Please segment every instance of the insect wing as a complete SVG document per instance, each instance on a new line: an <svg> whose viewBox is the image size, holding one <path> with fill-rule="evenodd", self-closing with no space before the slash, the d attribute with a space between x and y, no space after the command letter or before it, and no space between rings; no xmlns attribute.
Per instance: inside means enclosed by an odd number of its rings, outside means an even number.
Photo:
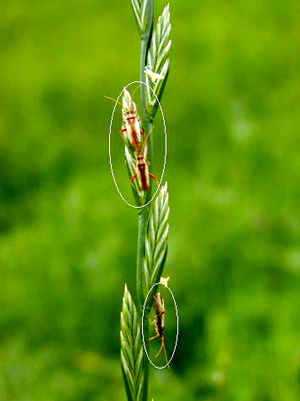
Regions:
<svg viewBox="0 0 300 401"><path fill-rule="evenodd" d="M147 191L149 188L150 183L148 167L147 163L146 163L144 158L141 157L139 161L138 159L137 165L138 171L138 177L139 185L142 190Z"/></svg>

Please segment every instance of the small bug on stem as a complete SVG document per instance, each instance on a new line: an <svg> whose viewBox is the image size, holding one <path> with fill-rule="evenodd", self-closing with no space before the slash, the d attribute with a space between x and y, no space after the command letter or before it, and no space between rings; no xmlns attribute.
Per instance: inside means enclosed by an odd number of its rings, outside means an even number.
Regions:
<svg viewBox="0 0 300 401"><path fill-rule="evenodd" d="M110 97L104 96L108 99L117 102L122 108L122 115L123 119L122 126L124 126L120 131L121 134L125 143L125 148L127 148L130 153L130 161L127 160L132 175L130 179L130 184L137 178L137 184L134 188L138 191L148 191L150 186L150 178L157 181L156 176L149 172L147 157L147 142L151 129L145 137L144 132L141 122L138 116L136 104L133 100L135 92L139 85L133 91L132 96L125 88L122 103Z"/></svg>
<svg viewBox="0 0 300 401"><path fill-rule="evenodd" d="M122 128L119 132L123 137L125 144L130 147L133 151L138 152L141 144L144 133L144 131L141 125L141 121L138 115L137 110L136 104L133 100L134 95L139 85L133 91L132 95L124 88L123 102L121 103L115 99L106 96L104 97L115 102L122 107L122 117L123 119L122 124Z"/></svg>
<svg viewBox="0 0 300 401"><path fill-rule="evenodd" d="M148 167L149 163L147 161L147 139L150 133L150 131L145 138L143 143L141 147L138 152L137 157L134 161L136 162L136 167L137 169L134 175L130 178L130 182L132 183L136 178L138 179L139 187L144 191L148 191L150 184L149 177L157 181L157 177L151 173L149 171Z"/></svg>
<svg viewBox="0 0 300 401"><path fill-rule="evenodd" d="M124 106L124 98L123 101L123 107L122 112L123 122L124 128L120 130L120 134L125 134L129 139L129 141L134 151L137 152L139 151L141 141L144 134L143 128L141 127L140 120L138 117L137 112L136 106L131 97L130 109Z"/></svg>
<svg viewBox="0 0 300 401"><path fill-rule="evenodd" d="M159 291L154 297L154 298L155 320L151 323L155 325L155 327L156 335L152 337L149 338L149 342L157 338L161 338L161 345L156 357L160 354L163 349L165 357L167 363L168 359L166 351L165 342L165 336L164 332L165 328L165 320L164 318L165 312L166 314L164 300L162 295ZM169 364L168 367L170 369Z"/></svg>

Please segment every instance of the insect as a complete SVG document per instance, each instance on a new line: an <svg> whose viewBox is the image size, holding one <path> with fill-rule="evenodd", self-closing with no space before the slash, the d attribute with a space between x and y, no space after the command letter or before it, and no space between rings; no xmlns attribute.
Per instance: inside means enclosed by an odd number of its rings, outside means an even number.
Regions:
<svg viewBox="0 0 300 401"><path fill-rule="evenodd" d="M166 312L165 309L164 300L162 295L159 291L154 297L154 298L155 320L151 323L155 325L155 327L156 335L152 337L149 338L149 342L157 338L161 338L161 346L157 354L156 353L156 357L160 354L163 349L164 351L165 358L168 363L168 359L166 351L165 342L165 336L164 332L165 328L165 323L164 316Z"/></svg>
<svg viewBox="0 0 300 401"><path fill-rule="evenodd" d="M136 178L137 178L139 186L143 191L147 191L148 190L150 185L150 181L149 178L151 178L155 180L157 180L156 176L149 172L148 166L149 164L146 159L147 159L147 148L146 144L147 138L149 134L148 134L143 143L142 146L137 155L137 157L134 161L136 162L136 169L135 173L130 179L131 184Z"/></svg>
<svg viewBox="0 0 300 401"><path fill-rule="evenodd" d="M114 99L106 96L105 97L118 103L122 108L122 114L123 120L122 124L123 128L120 130L120 134L123 135L125 146L130 152L130 162L126 162L130 164L130 169L132 176L130 179L130 184L137 178L137 190L149 191L150 183L150 178L156 180L157 180L156 176L149 172L147 157L147 143L148 137L151 131L148 132L147 136L144 135L144 131L137 113L137 108L133 98L136 88L132 95L124 88L124 95L121 103Z"/></svg>
<svg viewBox="0 0 300 401"><path fill-rule="evenodd" d="M131 104L131 108L127 108L123 106L122 112L123 122L124 128L121 129L120 134L124 134L129 140L131 146L135 152L138 152L141 144L144 133L142 126L141 128L140 120L138 117L135 103L132 100Z"/></svg>
<svg viewBox="0 0 300 401"><path fill-rule="evenodd" d="M110 97L104 96L108 99L118 103L122 108L122 117L123 119L122 124L122 128L119 132L123 137L125 144L130 147L134 151L138 153L141 144L144 133L139 116L138 116L136 104L133 100L134 94L137 88L133 91L132 96L125 88L122 103Z"/></svg>

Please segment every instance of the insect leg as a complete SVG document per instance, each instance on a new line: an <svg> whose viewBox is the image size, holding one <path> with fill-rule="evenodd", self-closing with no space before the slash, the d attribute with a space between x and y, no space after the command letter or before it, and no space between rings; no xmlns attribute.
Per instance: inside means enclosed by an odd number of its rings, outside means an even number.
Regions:
<svg viewBox="0 0 300 401"><path fill-rule="evenodd" d="M159 312L160 313L156 316L160 317L164 314L165 314L166 311L163 311Z"/></svg>
<svg viewBox="0 0 300 401"><path fill-rule="evenodd" d="M157 177L151 173L149 171L149 174L150 178L155 179L153 180L157 181Z"/></svg>
<svg viewBox="0 0 300 401"><path fill-rule="evenodd" d="M159 334L158 334L154 336L149 338L148 341L151 341L159 337Z"/></svg>
<svg viewBox="0 0 300 401"><path fill-rule="evenodd" d="M137 176L137 174L136 174L130 178L130 183L132 183Z"/></svg>
<svg viewBox="0 0 300 401"><path fill-rule="evenodd" d="M165 337L163 334L162 339L161 346L158 352L155 357L157 357L160 353L162 350L162 349L164 350L164 354L166 361L167 364L168 362L168 360L165 344ZM168 368L170 369L170 367L168 363Z"/></svg>
<svg viewBox="0 0 300 401"><path fill-rule="evenodd" d="M165 348L164 340L164 336L160 337L162 338L161 342L161 346L158 352L155 357L157 357L161 352L163 348Z"/></svg>
<svg viewBox="0 0 300 401"><path fill-rule="evenodd" d="M166 361L166 363L168 363L168 359L166 350L165 343L164 344L164 348L163 346L164 350L164 353ZM168 364L168 369L170 369L170 364Z"/></svg>

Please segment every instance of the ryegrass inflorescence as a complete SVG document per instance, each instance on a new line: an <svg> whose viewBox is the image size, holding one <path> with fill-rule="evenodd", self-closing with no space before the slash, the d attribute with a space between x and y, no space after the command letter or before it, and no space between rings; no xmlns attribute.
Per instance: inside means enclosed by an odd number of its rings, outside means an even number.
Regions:
<svg viewBox="0 0 300 401"><path fill-rule="evenodd" d="M152 123L167 80L169 68L170 34L171 29L170 20L169 5L166 6L156 25L153 30L153 18L154 0L131 0L132 5L141 40L140 78L141 84L140 90L141 96L141 113L143 124L139 120L137 107L128 91L124 89L122 101L123 109L123 126L121 132L123 136L125 149L125 159L136 203L139 207L138 217L137 284L137 301L136 305L126 285L125 285L121 316L121 364L128 401L148 401L148 378L149 362L143 349L141 325L143 319L144 338L149 339L149 324L148 317L157 287L152 285L160 281L167 255L169 224L169 198L166 184L162 186L153 202L149 202L152 193L151 174L148 169L148 162L152 156ZM148 303L142 318L142 309L144 301L153 286L152 293L148 298Z"/></svg>

